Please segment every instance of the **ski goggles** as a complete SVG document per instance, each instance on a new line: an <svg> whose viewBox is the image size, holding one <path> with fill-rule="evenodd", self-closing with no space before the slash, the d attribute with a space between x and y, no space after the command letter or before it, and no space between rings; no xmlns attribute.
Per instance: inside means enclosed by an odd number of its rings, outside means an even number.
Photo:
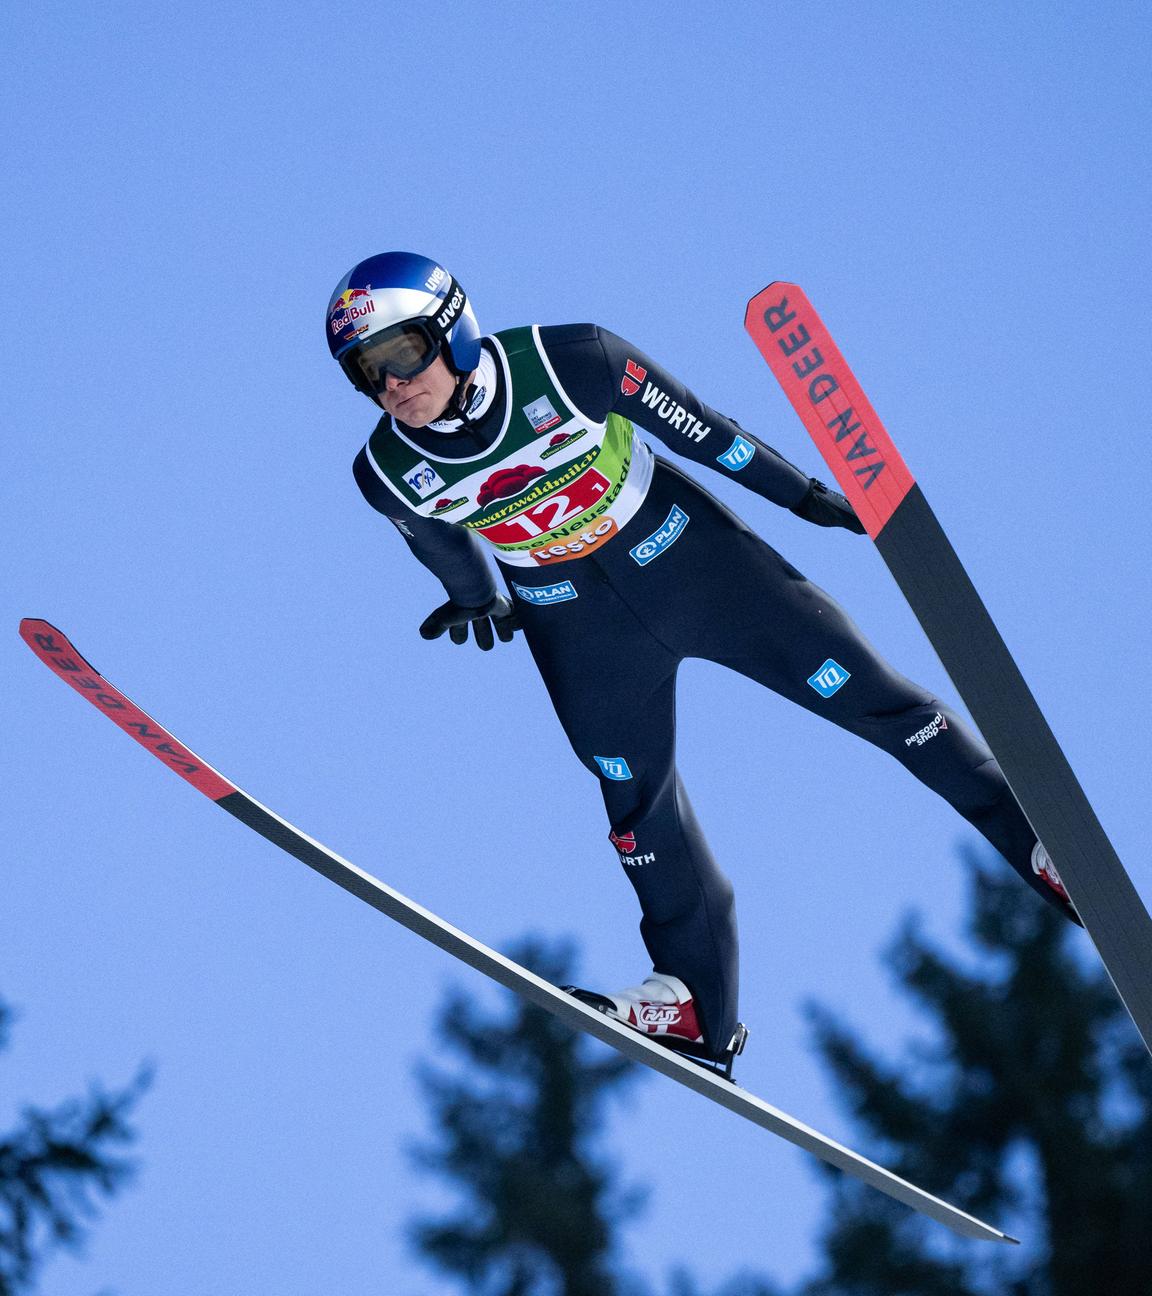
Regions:
<svg viewBox="0 0 1152 1296"><path fill-rule="evenodd" d="M417 318L387 328L375 334L341 358L340 363L355 386L374 395L386 393L388 375L400 380L409 380L428 368L442 351L442 340L425 320Z"/></svg>

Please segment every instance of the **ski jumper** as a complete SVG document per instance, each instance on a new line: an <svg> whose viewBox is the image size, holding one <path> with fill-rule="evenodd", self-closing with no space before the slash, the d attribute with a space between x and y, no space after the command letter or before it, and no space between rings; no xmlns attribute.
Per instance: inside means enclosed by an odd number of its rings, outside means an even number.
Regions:
<svg viewBox="0 0 1152 1296"><path fill-rule="evenodd" d="M675 681L680 661L693 656L725 665L889 753L979 830L1038 893L1060 903L1030 867L1034 835L990 752L976 733L938 699L897 672L880 657L841 608L692 478L652 452L636 431L641 428L681 456L731 478L783 508L800 507L811 479L752 434L702 402L660 366L619 337L593 324L513 329L485 339L467 418L414 430L385 416L355 460L354 475L367 500L395 523L415 556L439 578L453 603L480 608L496 593L485 550L494 551L538 668L575 754L600 784L614 847L640 902L642 937L656 970L681 978L693 993L709 1050L724 1050L737 1024L738 950L733 891L706 843L675 765Z"/></svg>

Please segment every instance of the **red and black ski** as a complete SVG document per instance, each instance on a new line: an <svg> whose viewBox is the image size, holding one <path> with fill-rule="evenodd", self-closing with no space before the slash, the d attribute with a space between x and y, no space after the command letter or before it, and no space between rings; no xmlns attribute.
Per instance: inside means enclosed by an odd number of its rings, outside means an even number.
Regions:
<svg viewBox="0 0 1152 1296"><path fill-rule="evenodd" d="M777 281L750 300L744 323L869 533L998 762L1030 824L1045 847L1146 1046L1152 1051L1152 921L1032 694L935 515L837 347L803 291L794 284Z"/></svg>
<svg viewBox="0 0 1152 1296"><path fill-rule="evenodd" d="M20 626L21 636L40 660L179 776L233 816L299 860L408 929L554 1015L574 1029L585 1030L630 1058L664 1075L969 1238L1012 1243L1015 1239L905 1180L774 1107L730 1081L617 1022L466 934L322 845L255 800L189 750L96 671L59 630L43 620L25 619Z"/></svg>

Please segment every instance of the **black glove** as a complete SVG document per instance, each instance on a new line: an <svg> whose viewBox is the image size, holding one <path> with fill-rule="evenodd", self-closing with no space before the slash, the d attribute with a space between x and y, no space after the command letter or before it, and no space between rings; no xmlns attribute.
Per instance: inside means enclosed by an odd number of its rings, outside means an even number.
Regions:
<svg viewBox="0 0 1152 1296"><path fill-rule="evenodd" d="M848 500L841 494L828 488L825 484L816 479L810 479L809 488L799 502L790 508L790 512L816 525L824 527L843 527L857 534L866 534L866 529L860 521Z"/></svg>
<svg viewBox="0 0 1152 1296"><path fill-rule="evenodd" d="M494 646L493 627L501 642L512 642L515 631L520 628L515 608L506 596L498 594L481 607L463 607L450 601L434 610L419 627L419 634L426 640L438 639L447 631L452 643L465 644L468 639L468 626L472 626L476 642L483 651L491 650Z"/></svg>

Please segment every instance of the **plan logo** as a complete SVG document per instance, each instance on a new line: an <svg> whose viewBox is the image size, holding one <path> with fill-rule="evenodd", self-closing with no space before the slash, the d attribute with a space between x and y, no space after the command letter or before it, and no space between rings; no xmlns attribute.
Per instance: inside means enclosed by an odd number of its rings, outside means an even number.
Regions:
<svg viewBox="0 0 1152 1296"><path fill-rule="evenodd" d="M689 521L689 517L678 505L674 505L662 526L655 532L629 551L631 556L638 565L644 566L660 555L680 537Z"/></svg>
<svg viewBox="0 0 1152 1296"><path fill-rule="evenodd" d="M548 605L573 600L579 596L571 581L564 581L552 585L537 587L525 587L513 581L513 588L520 599L529 603L539 605Z"/></svg>
<svg viewBox="0 0 1152 1296"><path fill-rule="evenodd" d="M426 499L431 495L446 488L446 484L434 469L426 461L422 461L404 477L405 484L417 495L422 499Z"/></svg>
<svg viewBox="0 0 1152 1296"><path fill-rule="evenodd" d="M717 457L717 461L733 472L738 472L750 463L756 452L756 446L744 437L737 435L734 441L727 451Z"/></svg>
<svg viewBox="0 0 1152 1296"><path fill-rule="evenodd" d="M594 756L594 759L607 779L614 781L629 781L633 776L627 761L621 757L612 757Z"/></svg>
<svg viewBox="0 0 1152 1296"><path fill-rule="evenodd" d="M523 407L523 411L531 424L535 433L540 434L560 424L561 420L560 416L556 411L547 397L542 397Z"/></svg>
<svg viewBox="0 0 1152 1296"><path fill-rule="evenodd" d="M851 673L832 659L827 659L823 664L806 682L823 697L830 698L851 678Z"/></svg>

